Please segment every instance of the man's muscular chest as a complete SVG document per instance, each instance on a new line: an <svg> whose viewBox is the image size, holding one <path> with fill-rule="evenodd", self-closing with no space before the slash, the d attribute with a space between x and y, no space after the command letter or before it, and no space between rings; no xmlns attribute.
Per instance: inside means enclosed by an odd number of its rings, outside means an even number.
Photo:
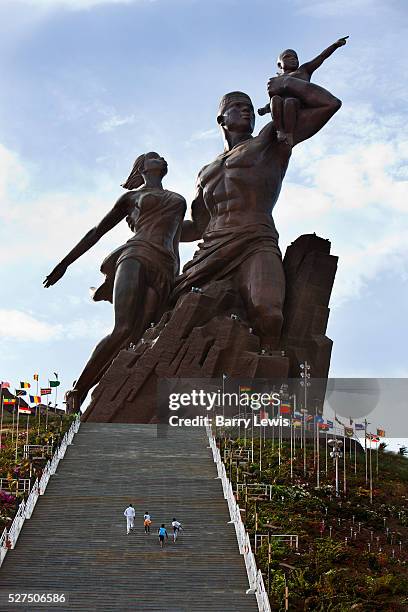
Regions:
<svg viewBox="0 0 408 612"><path fill-rule="evenodd" d="M262 161L261 163L262 152L259 147L251 140L239 145L232 150L219 156L216 160L204 168L200 174L200 184L202 188L206 202L210 203L213 199L216 201L228 196L232 190L249 188L254 179L254 173L257 174L261 171Z"/></svg>

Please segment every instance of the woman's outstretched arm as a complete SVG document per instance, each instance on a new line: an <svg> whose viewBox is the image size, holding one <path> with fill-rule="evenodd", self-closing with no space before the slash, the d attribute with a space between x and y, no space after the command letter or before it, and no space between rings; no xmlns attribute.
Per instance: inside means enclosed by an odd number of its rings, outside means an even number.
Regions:
<svg viewBox="0 0 408 612"><path fill-rule="evenodd" d="M65 273L68 267L82 255L98 242L100 238L118 224L121 220L127 216L129 209L129 192L120 197L114 206L100 222L98 225L91 229L51 272L43 281L44 287L47 288L55 284Z"/></svg>

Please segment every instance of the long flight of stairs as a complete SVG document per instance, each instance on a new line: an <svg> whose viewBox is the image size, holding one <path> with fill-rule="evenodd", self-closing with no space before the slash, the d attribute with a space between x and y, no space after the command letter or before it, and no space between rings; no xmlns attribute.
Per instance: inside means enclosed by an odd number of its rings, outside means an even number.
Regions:
<svg viewBox="0 0 408 612"><path fill-rule="evenodd" d="M5 606L4 610L52 610L170 612L257 612L255 595L246 595L248 584L243 558L239 554L233 525L228 525L229 515L215 467L207 447L204 429L164 427L151 425L83 423L56 474L51 478L45 495L39 499L31 519L25 523L16 548L8 553L0 571L0 592L5 593L64 592L68 597L68 604L51 606ZM170 534L173 515L186 527L174 545L170 538L163 551L158 545L157 528L164 522ZM131 502L136 508L135 530L127 536L124 510ZM153 518L152 533L146 536L143 527L143 513L148 510Z"/></svg>

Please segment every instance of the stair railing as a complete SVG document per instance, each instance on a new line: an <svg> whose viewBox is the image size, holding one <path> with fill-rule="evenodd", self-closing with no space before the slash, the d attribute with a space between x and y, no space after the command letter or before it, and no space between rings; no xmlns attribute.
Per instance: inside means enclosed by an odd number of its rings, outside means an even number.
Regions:
<svg viewBox="0 0 408 612"><path fill-rule="evenodd" d="M242 521L241 512L234 496L232 486L227 476L224 463L222 462L219 448L218 448L210 426L206 424L206 430L210 446L216 466L218 477L221 481L223 490L224 497L227 502L231 520L229 522L234 524L240 553L244 556L244 560L250 588L247 590L247 594L255 594L259 612L271 612L269 598L266 591L261 570L257 569L255 558L253 553L249 536Z"/></svg>
<svg viewBox="0 0 408 612"><path fill-rule="evenodd" d="M64 457L67 447L71 444L74 436L78 430L80 425L80 416L78 415L71 425L69 430L65 435L60 445L56 450L51 460L48 461L44 469L40 480L36 480L26 501L21 502L13 521L9 530L5 529L0 539L0 568L8 550L14 548L25 520L31 518L31 516L39 496L44 494L46 488L51 475L55 473L59 460Z"/></svg>

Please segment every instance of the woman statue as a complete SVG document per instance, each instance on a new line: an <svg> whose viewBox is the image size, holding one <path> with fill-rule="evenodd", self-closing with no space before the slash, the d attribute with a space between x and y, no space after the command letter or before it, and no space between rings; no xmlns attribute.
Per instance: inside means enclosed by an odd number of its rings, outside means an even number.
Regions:
<svg viewBox="0 0 408 612"><path fill-rule="evenodd" d="M134 236L108 256L102 263L101 271L106 277L104 283L94 292L93 299L114 302L114 326L112 332L99 342L73 388L66 396L68 410L78 410L88 392L100 379L120 350L131 342L137 342L151 321L158 321L164 311L179 268L179 240L187 203L181 195L164 189L161 182L167 171L167 162L154 151L138 157L127 180L122 186L129 191L120 197L114 206L98 225L89 231L44 280L44 288L52 286L63 276L69 266L94 245L105 234L125 218Z"/></svg>

